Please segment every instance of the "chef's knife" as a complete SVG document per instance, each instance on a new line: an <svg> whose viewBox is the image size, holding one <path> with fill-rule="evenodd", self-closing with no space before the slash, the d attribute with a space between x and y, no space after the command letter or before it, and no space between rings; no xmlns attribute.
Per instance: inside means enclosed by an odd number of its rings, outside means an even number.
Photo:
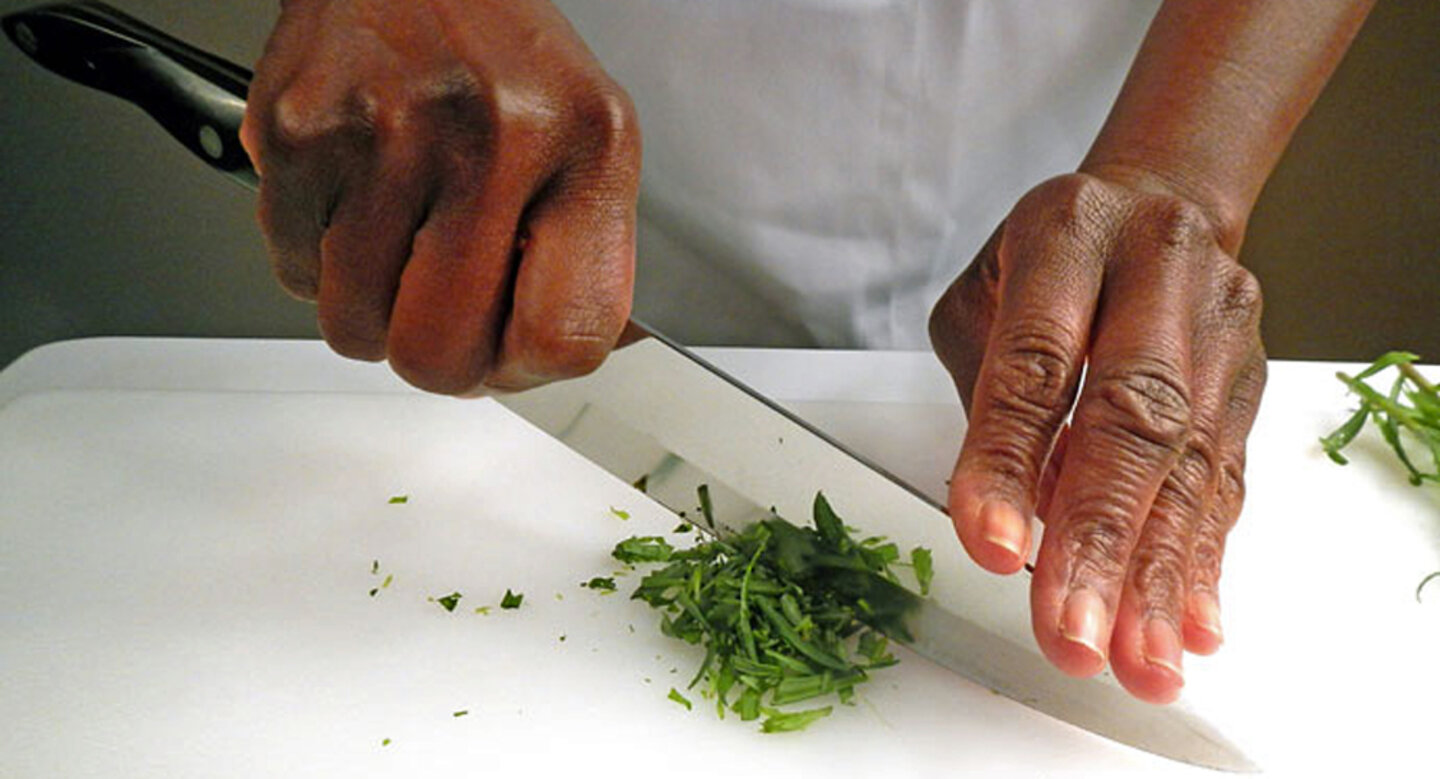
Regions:
<svg viewBox="0 0 1440 779"><path fill-rule="evenodd" d="M1170 758L1226 770L1254 770L1254 764L1218 730L1182 702L1164 708L1141 703L1125 693L1108 673L1088 680L1067 677L1045 662L1029 636L1027 578L989 576L964 559L941 507L663 336L632 326L633 339L592 375L501 398L503 405L628 483L645 485L647 495L679 514L696 510L697 488L705 484L711 516L720 527L738 528L767 516L807 517L816 491L821 489L841 513L866 529L939 548L934 595L913 601L904 628L894 635L917 653L1018 702L1098 734ZM115 95L140 106L198 158L253 190L259 181L237 137L251 75L247 70L177 40L100 2L77 2L44 6L4 17L4 32L33 60L71 80Z"/></svg>

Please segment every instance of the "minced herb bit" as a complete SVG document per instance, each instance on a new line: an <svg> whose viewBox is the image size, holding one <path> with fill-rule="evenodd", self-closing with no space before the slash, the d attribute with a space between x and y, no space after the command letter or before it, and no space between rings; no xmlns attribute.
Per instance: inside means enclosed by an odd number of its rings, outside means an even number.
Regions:
<svg viewBox="0 0 1440 779"><path fill-rule="evenodd" d="M831 713L830 706L790 712L781 708L831 694L844 704L853 703L854 687L868 678L870 672L898 662L888 651L887 635L909 640L903 617L919 600L899 583L890 566L901 565L899 548L877 536L855 541L822 494L817 494L813 509L814 527L797 527L775 514L735 534L715 539L698 538L694 547L676 550L658 537L633 537L619 543L612 554L623 562L660 565L645 575L632 596L663 612L660 628L663 634L706 648L705 656L688 687L702 684L702 697L715 701L717 715L723 718L728 708L746 722L764 717L762 732L796 731ZM918 581L927 587L934 570L929 550L917 549L909 557ZM701 491L702 514L711 513L707 491Z"/></svg>
<svg viewBox="0 0 1440 779"><path fill-rule="evenodd" d="M468 710L461 710L453 712L452 716L456 718L463 717L469 714Z"/></svg>
<svg viewBox="0 0 1440 779"><path fill-rule="evenodd" d="M475 609L474 612L481 615L488 615L492 610L490 606L480 606Z"/></svg>
<svg viewBox="0 0 1440 779"><path fill-rule="evenodd" d="M523 593L513 593L508 587L500 603L500 608L505 609L518 609L523 599Z"/></svg>
<svg viewBox="0 0 1440 779"><path fill-rule="evenodd" d="M381 743L382 746L389 746L392 742L390 738L384 738Z"/></svg>
<svg viewBox="0 0 1440 779"><path fill-rule="evenodd" d="M644 537L632 537L621 542L614 550L612 554L616 559L628 564L655 562L662 562L668 560L675 550L662 538L658 536L646 536Z"/></svg>
<svg viewBox="0 0 1440 779"><path fill-rule="evenodd" d="M463 596L457 592L453 592L449 595L431 599L441 606L448 612L453 612Z"/></svg>
<svg viewBox="0 0 1440 779"><path fill-rule="evenodd" d="M688 710L693 710L693 703L677 690L672 687L669 691L667 698L682 705Z"/></svg>
<svg viewBox="0 0 1440 779"><path fill-rule="evenodd" d="M626 520L630 519L630 513L612 506L611 506L608 511L614 516L621 520Z"/></svg>
<svg viewBox="0 0 1440 779"><path fill-rule="evenodd" d="M388 502L390 504L404 504L408 503L409 495L397 495L391 497Z"/></svg>
<svg viewBox="0 0 1440 779"><path fill-rule="evenodd" d="M614 577L607 577L595 576L587 582L581 583L581 587L608 593L614 592L617 587Z"/></svg>

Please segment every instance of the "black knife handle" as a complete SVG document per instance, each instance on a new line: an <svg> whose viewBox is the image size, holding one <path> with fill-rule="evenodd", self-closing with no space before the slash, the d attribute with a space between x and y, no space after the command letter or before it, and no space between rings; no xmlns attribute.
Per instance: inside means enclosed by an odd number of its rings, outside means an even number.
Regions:
<svg viewBox="0 0 1440 779"><path fill-rule="evenodd" d="M120 97L140 107L202 161L252 190L258 186L258 177L238 139L252 72L174 38L100 2L71 2L43 6L7 15L0 22L7 36L30 57L44 67L72 81Z"/></svg>

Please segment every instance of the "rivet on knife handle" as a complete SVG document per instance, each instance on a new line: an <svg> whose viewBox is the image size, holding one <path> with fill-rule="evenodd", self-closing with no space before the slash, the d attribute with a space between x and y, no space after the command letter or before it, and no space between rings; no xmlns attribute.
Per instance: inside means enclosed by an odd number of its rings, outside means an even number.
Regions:
<svg viewBox="0 0 1440 779"><path fill-rule="evenodd" d="M75 82L112 94L139 106L203 162L254 190L259 180L238 139L251 73L246 69L181 42L99 1L49 5L14 13L0 20L6 34L21 50L45 68Z"/></svg>

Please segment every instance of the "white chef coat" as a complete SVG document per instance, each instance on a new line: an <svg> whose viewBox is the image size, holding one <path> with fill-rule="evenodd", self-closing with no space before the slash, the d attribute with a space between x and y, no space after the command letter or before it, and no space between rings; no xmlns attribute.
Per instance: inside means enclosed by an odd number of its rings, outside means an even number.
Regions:
<svg viewBox="0 0 1440 779"><path fill-rule="evenodd" d="M644 140L635 317L689 344L927 349L926 320L934 303L1024 191L1048 177L1075 169L1103 121L1160 0L558 0L558 5L636 104Z"/></svg>

